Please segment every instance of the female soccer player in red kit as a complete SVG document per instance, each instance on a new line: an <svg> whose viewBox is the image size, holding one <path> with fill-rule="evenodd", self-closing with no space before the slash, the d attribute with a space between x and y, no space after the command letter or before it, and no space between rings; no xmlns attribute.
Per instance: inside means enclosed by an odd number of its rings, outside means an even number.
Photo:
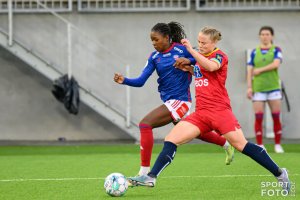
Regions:
<svg viewBox="0 0 300 200"><path fill-rule="evenodd" d="M175 124L180 120L188 115L191 105L190 84L192 79L192 75L179 69L174 68L174 64L178 58L183 57L187 58L192 64L195 64L195 60L193 57L180 42L186 36L181 24L174 22L167 23L158 23L152 28L150 36L152 43L156 51L152 52L141 75L137 78L127 78L120 74L116 73L114 77L115 82L135 87L142 87L154 71L156 71L159 77L157 81L159 85L158 88L161 98L164 103L147 114L139 123L140 133L140 147L141 165L138 174L141 175L147 174L150 170L150 166L153 144L154 142L152 129L166 125L172 122ZM225 161L227 165L232 161L234 148L222 137L218 133L212 132L209 134L199 136L199 139L222 146L223 146L226 151L227 156Z"/></svg>
<svg viewBox="0 0 300 200"><path fill-rule="evenodd" d="M208 27L204 27L200 32L198 36L199 52L193 49L190 43L187 39L182 39L182 43L197 61L194 68L187 66L191 62L184 58L178 59L175 66L183 70L193 70L195 77L196 103L196 111L178 123L165 138L164 146L153 167L150 172L146 175L128 178L129 181L135 186L139 185L153 187L155 185L157 176L172 162L176 154L177 146L186 143L200 135L204 135L213 130L220 132L237 150L250 157L273 174L278 180L285 190L289 191L290 187L290 183L286 168L279 168L269 156L265 150L259 146L247 141L244 136L240 126L232 111L225 84L227 78L228 62L228 58L226 54L216 47L218 41L221 40L221 33L214 28Z"/></svg>

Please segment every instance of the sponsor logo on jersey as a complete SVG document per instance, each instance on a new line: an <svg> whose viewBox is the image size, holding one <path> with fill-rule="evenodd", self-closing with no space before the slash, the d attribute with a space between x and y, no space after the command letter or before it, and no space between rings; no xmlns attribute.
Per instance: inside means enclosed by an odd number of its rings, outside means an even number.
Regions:
<svg viewBox="0 0 300 200"><path fill-rule="evenodd" d="M166 53L168 54L163 54L163 57L167 57L171 56L171 53Z"/></svg>
<svg viewBox="0 0 300 200"><path fill-rule="evenodd" d="M174 47L174 50L179 51L177 52L183 53L183 50L179 49L178 47Z"/></svg>
<svg viewBox="0 0 300 200"><path fill-rule="evenodd" d="M202 74L199 66L197 65L195 65L194 68L194 74L196 78L202 78L203 76L203 74Z"/></svg>
<svg viewBox="0 0 300 200"><path fill-rule="evenodd" d="M176 60L178 57L179 59L179 55L175 55L172 57Z"/></svg>
<svg viewBox="0 0 300 200"><path fill-rule="evenodd" d="M206 87L210 84L209 83L208 79L197 79L199 80L195 80L195 86L198 87L202 87L202 86Z"/></svg>

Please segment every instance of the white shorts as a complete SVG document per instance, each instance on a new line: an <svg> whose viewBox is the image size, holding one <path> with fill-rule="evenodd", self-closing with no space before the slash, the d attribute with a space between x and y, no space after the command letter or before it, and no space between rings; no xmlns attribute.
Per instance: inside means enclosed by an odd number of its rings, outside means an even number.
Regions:
<svg viewBox="0 0 300 200"><path fill-rule="evenodd" d="M253 94L252 101L261 101L274 100L278 100L282 99L282 95L280 90L275 90L277 91L263 92L256 92Z"/></svg>
<svg viewBox="0 0 300 200"><path fill-rule="evenodd" d="M190 110L192 103L187 101L173 100L174 99L170 100L169 100L164 103L170 112L172 117L174 120L174 122L178 122L179 121L183 118L190 114Z"/></svg>

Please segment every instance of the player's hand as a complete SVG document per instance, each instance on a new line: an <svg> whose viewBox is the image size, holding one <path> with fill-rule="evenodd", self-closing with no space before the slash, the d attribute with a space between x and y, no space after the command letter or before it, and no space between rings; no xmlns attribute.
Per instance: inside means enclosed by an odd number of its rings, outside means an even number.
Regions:
<svg viewBox="0 0 300 200"><path fill-rule="evenodd" d="M251 100L253 96L253 92L252 88L248 88L247 91L247 98Z"/></svg>
<svg viewBox="0 0 300 200"><path fill-rule="evenodd" d="M187 49L189 51L193 49L191 44L189 40L187 39L182 39L181 42Z"/></svg>
<svg viewBox="0 0 300 200"><path fill-rule="evenodd" d="M118 73L115 73L114 76L114 81L117 83L122 84L124 81L124 76Z"/></svg>
<svg viewBox="0 0 300 200"><path fill-rule="evenodd" d="M175 62L173 66L176 68L182 69L183 71L182 67L183 69L185 65L190 65L190 60L186 58L182 57L178 57L180 58L175 59Z"/></svg>
<svg viewBox="0 0 300 200"><path fill-rule="evenodd" d="M194 75L194 67L190 65L183 65L181 69L181 70L189 72L193 75Z"/></svg>
<svg viewBox="0 0 300 200"><path fill-rule="evenodd" d="M261 74L261 73L260 69L253 69L253 76L257 76L257 75Z"/></svg>

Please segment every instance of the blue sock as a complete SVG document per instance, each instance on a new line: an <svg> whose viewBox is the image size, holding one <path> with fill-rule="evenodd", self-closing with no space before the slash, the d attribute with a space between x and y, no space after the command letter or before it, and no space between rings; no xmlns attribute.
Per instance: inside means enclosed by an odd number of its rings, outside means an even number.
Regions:
<svg viewBox="0 0 300 200"><path fill-rule="evenodd" d="M165 143L164 141L164 145L163 149L156 160L156 161L150 172L147 174L151 177L155 178L171 163L175 156L177 147L174 143L166 141Z"/></svg>
<svg viewBox="0 0 300 200"><path fill-rule="evenodd" d="M265 150L261 147L252 143L248 142L244 148L242 152L244 154L250 157L273 174L273 175L277 177L281 175L281 170L277 165L269 156Z"/></svg>

